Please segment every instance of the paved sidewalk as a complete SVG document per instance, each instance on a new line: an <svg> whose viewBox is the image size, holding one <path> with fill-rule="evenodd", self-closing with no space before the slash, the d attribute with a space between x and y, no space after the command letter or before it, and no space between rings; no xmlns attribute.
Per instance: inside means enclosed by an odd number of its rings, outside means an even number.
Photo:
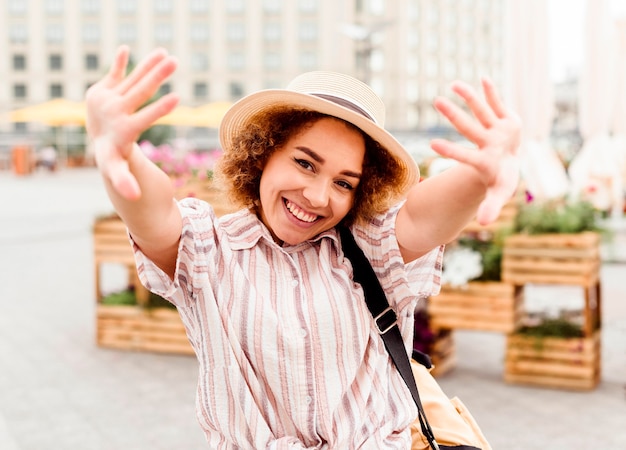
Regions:
<svg viewBox="0 0 626 450"><path fill-rule="evenodd" d="M95 216L113 211L95 169L73 169L51 174L42 171L21 179L6 171L0 171L0 374L0 450L199 450L208 448L196 422L194 408L197 367L194 357L162 355L107 350L95 347L94 272L92 257L91 227ZM454 370L438 380L449 395L458 395L473 413L496 450L525 450L537 448L560 450L626 448L626 287L621 283L626 276L626 264L605 264L602 269L603 293L603 379L597 389L586 393L509 385L503 382L504 337L498 333L456 332L458 363ZM529 300L538 307L555 300L574 303L581 300L576 288L533 287ZM113 286L121 276L112 270L103 278Z"/></svg>

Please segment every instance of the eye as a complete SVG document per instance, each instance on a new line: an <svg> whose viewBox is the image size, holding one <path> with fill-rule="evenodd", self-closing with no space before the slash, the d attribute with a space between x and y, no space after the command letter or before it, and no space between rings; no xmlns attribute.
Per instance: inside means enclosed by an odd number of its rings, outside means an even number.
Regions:
<svg viewBox="0 0 626 450"><path fill-rule="evenodd" d="M298 165L307 170L314 170L314 166L308 161L304 159L302 159L294 158L294 160Z"/></svg>
<svg viewBox="0 0 626 450"><path fill-rule="evenodd" d="M354 190L354 186L350 183L346 181L340 180L342 181L338 181L335 183L343 189L350 191Z"/></svg>

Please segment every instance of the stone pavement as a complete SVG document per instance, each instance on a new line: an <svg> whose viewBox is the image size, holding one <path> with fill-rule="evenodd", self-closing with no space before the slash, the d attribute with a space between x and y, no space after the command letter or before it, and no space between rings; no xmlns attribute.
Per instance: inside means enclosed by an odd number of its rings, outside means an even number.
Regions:
<svg viewBox="0 0 626 450"><path fill-rule="evenodd" d="M0 450L196 450L208 448L197 424L194 411L196 363L193 357L124 352L95 347L94 270L92 259L91 227L95 216L113 211L95 169L87 168L48 173L40 172L21 178L0 170ZM626 276L626 263L603 265L603 372L601 384L591 392L576 392L509 385L503 382L504 336L494 333L455 331L458 361L456 368L438 380L449 395L458 395L471 410L496 450L524 450L538 448L558 450L626 448L626 289L621 282ZM529 296L536 306L558 298L560 302L581 300L575 289L540 287L533 287ZM102 277L114 285L120 277L113 270Z"/></svg>

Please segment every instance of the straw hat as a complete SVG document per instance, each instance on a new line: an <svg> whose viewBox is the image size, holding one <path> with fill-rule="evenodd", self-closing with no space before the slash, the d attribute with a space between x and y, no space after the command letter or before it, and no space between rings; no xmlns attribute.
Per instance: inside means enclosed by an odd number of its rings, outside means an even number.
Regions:
<svg viewBox="0 0 626 450"><path fill-rule="evenodd" d="M404 169L403 179L393 180L406 190L419 180L419 169L413 158L395 138L384 129L385 109L383 102L365 83L347 75L333 72L315 71L302 74L297 77L284 89L272 89L259 91L249 95L236 102L225 114L220 125L220 141L225 152L230 149L234 140L241 130L246 127L252 117L269 107L280 105L309 109L345 120L359 128L390 152Z"/></svg>

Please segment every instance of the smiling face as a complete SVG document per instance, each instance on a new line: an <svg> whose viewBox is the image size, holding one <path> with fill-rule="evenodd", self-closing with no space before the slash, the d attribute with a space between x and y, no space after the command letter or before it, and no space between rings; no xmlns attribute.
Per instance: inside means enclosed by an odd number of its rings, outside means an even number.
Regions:
<svg viewBox="0 0 626 450"><path fill-rule="evenodd" d="M331 118L323 118L304 128L301 132L294 135L279 149L272 153L263 169L260 182L260 217L277 241L295 245L337 225L346 215L353 205L356 190L361 177L365 151L365 140L359 132L340 120Z"/></svg>

